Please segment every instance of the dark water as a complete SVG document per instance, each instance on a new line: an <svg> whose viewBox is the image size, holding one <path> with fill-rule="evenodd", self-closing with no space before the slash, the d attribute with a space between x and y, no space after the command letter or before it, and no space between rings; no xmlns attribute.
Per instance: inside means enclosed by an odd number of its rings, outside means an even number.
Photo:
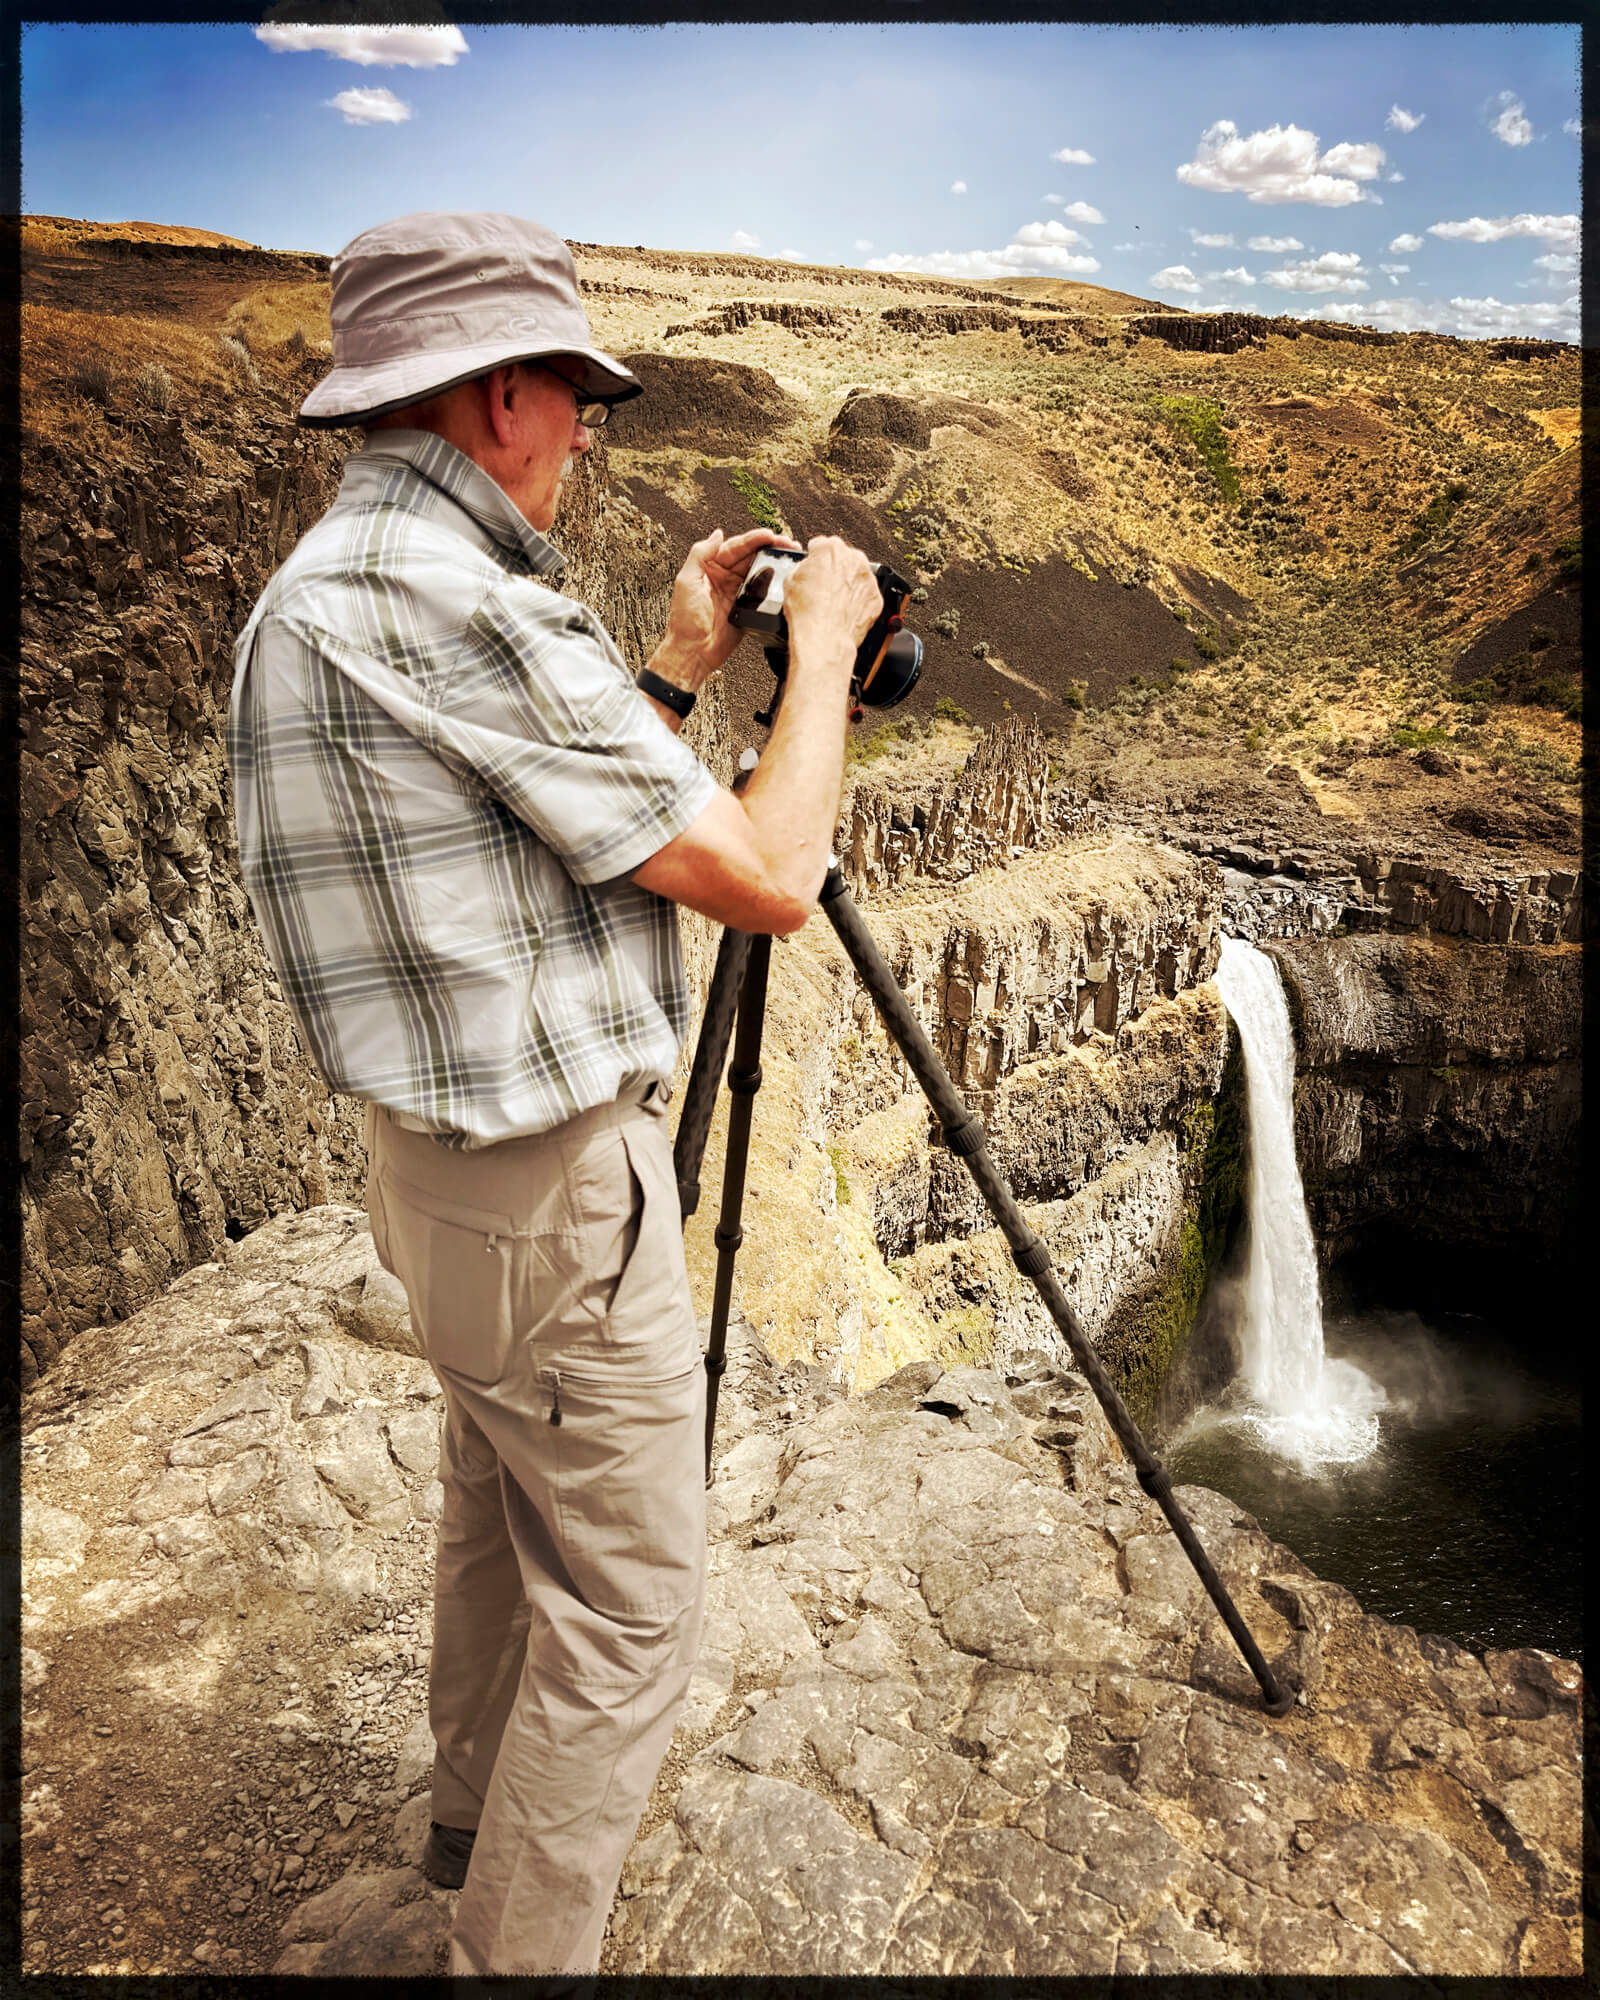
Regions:
<svg viewBox="0 0 1600 2000"><path fill-rule="evenodd" d="M1324 1322L1325 1351L1356 1363L1381 1384L1389 1399L1375 1453L1362 1463L1307 1477L1267 1454L1245 1431L1228 1425L1176 1440L1162 1453L1176 1481L1204 1485L1228 1494L1317 1573L1348 1588L1369 1613L1445 1636L1476 1650L1535 1646L1581 1662L1580 1393L1574 1370L1542 1360L1536 1373L1507 1332L1471 1315L1370 1312Z"/></svg>

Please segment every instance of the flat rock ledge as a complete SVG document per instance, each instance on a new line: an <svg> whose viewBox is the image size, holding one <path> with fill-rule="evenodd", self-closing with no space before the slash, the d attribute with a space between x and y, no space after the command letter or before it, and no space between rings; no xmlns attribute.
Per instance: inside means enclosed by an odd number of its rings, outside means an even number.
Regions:
<svg viewBox="0 0 1600 2000"><path fill-rule="evenodd" d="M627 1975L1066 1975L1170 1972L1572 1976L1580 1973L1580 1670L1537 1649L1477 1655L1368 1615L1216 1492L1183 1487L1180 1497L1263 1651L1299 1694L1293 1713L1276 1723L1162 1518L1120 1455L1084 1382L1043 1351L986 1370L917 1362L860 1397L846 1397L819 1369L774 1366L750 1327L734 1325L719 1421L709 1607L698 1675L621 1882L602 1969ZM356 1737L396 1817L341 1866L281 1862L288 1918L239 1972L425 1976L441 1968L453 1901L415 1867L427 1821L425 1683L426 1602L439 1404L356 1209L335 1206L271 1224L126 1322L74 1342L73 1375L32 1400L24 1421L24 1746L48 1738L56 1650L92 1645L106 1618L182 1600L196 1612L289 1590L336 1615L350 1669L260 1721L273 1738L293 1739L310 1781ZM49 1825L48 1785L25 1798L24 1843Z"/></svg>

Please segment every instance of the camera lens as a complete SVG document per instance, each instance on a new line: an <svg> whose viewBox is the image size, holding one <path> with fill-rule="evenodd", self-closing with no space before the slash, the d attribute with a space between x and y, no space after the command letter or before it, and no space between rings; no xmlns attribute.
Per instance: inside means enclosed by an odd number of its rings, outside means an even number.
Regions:
<svg viewBox="0 0 1600 2000"><path fill-rule="evenodd" d="M923 644L917 635L902 628L890 636L875 670L861 687L860 700L868 706L885 707L896 705L910 693L919 679L923 660Z"/></svg>

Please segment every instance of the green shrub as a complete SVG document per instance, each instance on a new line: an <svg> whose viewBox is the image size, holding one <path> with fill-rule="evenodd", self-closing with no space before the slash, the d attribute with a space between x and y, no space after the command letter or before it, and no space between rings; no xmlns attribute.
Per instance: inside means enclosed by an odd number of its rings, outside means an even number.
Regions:
<svg viewBox="0 0 1600 2000"><path fill-rule="evenodd" d="M933 713L936 718L960 724L970 723L971 718L968 712L947 695L940 695L934 705Z"/></svg>
<svg viewBox="0 0 1600 2000"><path fill-rule="evenodd" d="M757 525L781 533L786 528L778 511L775 491L747 467L739 466L730 471L730 482L744 500L753 522Z"/></svg>
<svg viewBox="0 0 1600 2000"><path fill-rule="evenodd" d="M972 655L975 659L984 660L990 656L990 644L985 640L978 640L971 648Z"/></svg>
<svg viewBox="0 0 1600 2000"><path fill-rule="evenodd" d="M941 613L935 621L935 629L941 636L953 639L958 633L961 620L960 609L952 607Z"/></svg>
<svg viewBox="0 0 1600 2000"><path fill-rule="evenodd" d="M1228 456L1227 439L1222 426L1222 409L1214 400L1199 396L1167 396L1153 398L1154 405L1167 419L1198 451L1218 490L1229 504L1238 505L1241 497L1237 473Z"/></svg>
<svg viewBox="0 0 1600 2000"><path fill-rule="evenodd" d="M1575 577L1581 574L1582 548L1582 532L1581 528L1556 543L1553 551L1557 561L1560 574Z"/></svg>
<svg viewBox="0 0 1600 2000"><path fill-rule="evenodd" d="M1496 703L1554 708L1574 719L1582 719L1581 683L1576 676L1542 666L1530 650L1522 650L1497 664L1484 674L1454 690L1456 701L1485 706Z"/></svg>
<svg viewBox="0 0 1600 2000"><path fill-rule="evenodd" d="M1469 488L1461 481L1447 485L1416 518L1413 527L1397 546L1397 553L1402 556L1409 555L1422 546L1447 524L1469 493Z"/></svg>
<svg viewBox="0 0 1600 2000"><path fill-rule="evenodd" d="M1068 683L1062 698L1065 706L1076 711L1084 711L1087 707L1087 683L1080 680L1073 680Z"/></svg>
<svg viewBox="0 0 1600 2000"><path fill-rule="evenodd" d="M1195 652L1204 660L1213 661L1221 657L1223 649L1219 639L1214 632L1207 630L1196 634L1192 641Z"/></svg>

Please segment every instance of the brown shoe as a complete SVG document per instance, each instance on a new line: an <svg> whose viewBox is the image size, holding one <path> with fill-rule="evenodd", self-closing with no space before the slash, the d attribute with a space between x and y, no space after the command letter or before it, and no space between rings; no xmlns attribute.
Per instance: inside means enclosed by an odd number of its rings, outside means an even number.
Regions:
<svg viewBox="0 0 1600 2000"><path fill-rule="evenodd" d="M464 1883L476 1837L476 1829L462 1829L431 1822L421 1861L422 1872L433 1882L450 1889L459 1889Z"/></svg>

